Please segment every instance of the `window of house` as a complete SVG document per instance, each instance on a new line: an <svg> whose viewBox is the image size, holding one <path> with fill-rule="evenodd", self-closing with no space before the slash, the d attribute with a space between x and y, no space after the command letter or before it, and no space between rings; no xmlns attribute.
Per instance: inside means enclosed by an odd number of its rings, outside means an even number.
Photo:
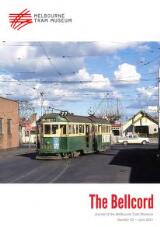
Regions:
<svg viewBox="0 0 160 227"><path fill-rule="evenodd" d="M45 134L50 134L50 132L51 126L49 125L44 125L44 130Z"/></svg>
<svg viewBox="0 0 160 227"><path fill-rule="evenodd" d="M25 131L25 136L29 137L27 136L29 136L29 131Z"/></svg>
<svg viewBox="0 0 160 227"><path fill-rule="evenodd" d="M11 119L7 119L7 133L8 135L12 133L12 120Z"/></svg>
<svg viewBox="0 0 160 227"><path fill-rule="evenodd" d="M118 129L114 129L113 131L112 129L113 135L118 136L120 135L120 133Z"/></svg>
<svg viewBox="0 0 160 227"><path fill-rule="evenodd" d="M0 118L0 134L3 134L3 120L4 119Z"/></svg>
<svg viewBox="0 0 160 227"><path fill-rule="evenodd" d="M61 133L61 134L65 135L63 134L66 134L66 125L60 125Z"/></svg>
<svg viewBox="0 0 160 227"><path fill-rule="evenodd" d="M52 134L57 134L58 126L59 125L52 125Z"/></svg>

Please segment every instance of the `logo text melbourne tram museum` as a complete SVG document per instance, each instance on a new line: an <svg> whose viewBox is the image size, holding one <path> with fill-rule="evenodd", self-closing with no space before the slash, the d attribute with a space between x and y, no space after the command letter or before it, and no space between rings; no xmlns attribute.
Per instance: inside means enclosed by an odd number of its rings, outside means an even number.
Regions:
<svg viewBox="0 0 160 227"><path fill-rule="evenodd" d="M57 23L61 24L68 23L72 23L72 18L67 18L64 13L30 13L30 10L26 9L18 13L10 13L9 16L9 21L11 25L11 29L12 28L16 30L19 30L25 26L32 23L38 23L42 24L51 23L53 24Z"/></svg>

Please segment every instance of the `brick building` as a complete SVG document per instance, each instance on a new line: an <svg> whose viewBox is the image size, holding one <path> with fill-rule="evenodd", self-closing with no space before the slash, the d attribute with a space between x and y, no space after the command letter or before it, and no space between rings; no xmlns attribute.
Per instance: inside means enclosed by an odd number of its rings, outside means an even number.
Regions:
<svg viewBox="0 0 160 227"><path fill-rule="evenodd" d="M19 102L8 99L0 97L0 150L2 149L6 149L18 147L19 145L19 116L18 103Z"/></svg>

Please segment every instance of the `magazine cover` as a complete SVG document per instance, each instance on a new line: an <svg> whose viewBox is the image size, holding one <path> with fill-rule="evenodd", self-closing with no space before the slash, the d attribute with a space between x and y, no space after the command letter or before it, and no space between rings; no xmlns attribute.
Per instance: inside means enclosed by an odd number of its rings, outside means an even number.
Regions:
<svg viewBox="0 0 160 227"><path fill-rule="evenodd" d="M115 0L97 1L50 0L42 1L21 0L11 1L7 0L1 4L0 16L0 210L2 227L26 227L34 225L41 227L60 226L90 226L94 227L117 226L159 226L160 222L160 134L160 30L158 26L159 17L159 5L158 0L140 1Z"/></svg>

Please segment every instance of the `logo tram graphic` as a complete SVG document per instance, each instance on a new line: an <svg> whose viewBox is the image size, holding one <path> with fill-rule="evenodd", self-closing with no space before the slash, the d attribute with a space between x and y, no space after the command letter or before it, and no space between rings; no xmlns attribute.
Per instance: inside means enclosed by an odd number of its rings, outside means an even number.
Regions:
<svg viewBox="0 0 160 227"><path fill-rule="evenodd" d="M9 22L11 23L11 27L16 30L19 30L25 26L34 22L32 20L32 14L31 16L30 10L26 9L21 12L19 13L13 13L9 14Z"/></svg>

